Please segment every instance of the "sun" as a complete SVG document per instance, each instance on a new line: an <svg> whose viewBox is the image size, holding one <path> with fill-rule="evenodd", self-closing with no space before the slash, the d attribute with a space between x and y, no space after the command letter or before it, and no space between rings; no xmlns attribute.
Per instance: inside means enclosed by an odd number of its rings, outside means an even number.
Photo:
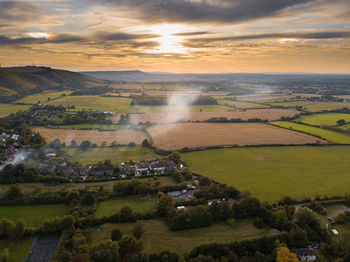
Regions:
<svg viewBox="0 0 350 262"><path fill-rule="evenodd" d="M185 38L177 34L184 32L185 28L184 26L173 24L163 24L161 25L152 26L151 31L151 32L155 34L156 34L161 36L153 39L158 42L159 42L160 45L156 48L148 51L150 53L174 53L181 54L186 53L187 49L181 44Z"/></svg>

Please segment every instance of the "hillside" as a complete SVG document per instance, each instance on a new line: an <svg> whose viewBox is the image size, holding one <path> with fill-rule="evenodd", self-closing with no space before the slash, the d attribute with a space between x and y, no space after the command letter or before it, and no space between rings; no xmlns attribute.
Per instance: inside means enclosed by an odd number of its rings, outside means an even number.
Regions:
<svg viewBox="0 0 350 262"><path fill-rule="evenodd" d="M73 90L97 87L103 87L109 85L106 81L93 78L89 76L74 72L64 70L60 70L44 67L27 66L27 67L0 68L0 97L2 101L10 101L29 94L51 90L63 90L68 89Z"/></svg>

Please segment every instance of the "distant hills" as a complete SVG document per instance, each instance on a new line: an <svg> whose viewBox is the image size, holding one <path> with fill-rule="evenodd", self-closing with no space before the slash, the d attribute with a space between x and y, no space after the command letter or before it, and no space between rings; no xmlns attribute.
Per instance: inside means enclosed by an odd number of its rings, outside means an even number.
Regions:
<svg viewBox="0 0 350 262"><path fill-rule="evenodd" d="M79 73L63 70L54 69L47 67L25 66L27 67L20 67L0 68L0 96L2 101L7 100L11 100L29 94L41 92L49 90L64 90L66 89L75 90L96 87L101 87L110 84L106 81L98 79Z"/></svg>

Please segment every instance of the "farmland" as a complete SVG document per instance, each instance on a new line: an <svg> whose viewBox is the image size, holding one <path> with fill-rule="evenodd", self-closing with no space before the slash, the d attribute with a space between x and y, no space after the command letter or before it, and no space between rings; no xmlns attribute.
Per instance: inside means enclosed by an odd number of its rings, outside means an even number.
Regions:
<svg viewBox="0 0 350 262"><path fill-rule="evenodd" d="M48 105L60 105L64 106L73 105L78 109L88 109L104 111L121 112L125 112L129 110L131 99L128 98L112 97L92 96L68 96L64 97L51 101L47 102Z"/></svg>
<svg viewBox="0 0 350 262"><path fill-rule="evenodd" d="M338 133L334 131L327 130L320 128L290 122L278 121L274 122L272 122L272 124L278 126L286 128L293 130L301 131L307 133L317 136L318 136L330 142L336 143L339 144L350 144L350 135L342 134L343 133Z"/></svg>
<svg viewBox="0 0 350 262"><path fill-rule="evenodd" d="M259 230L254 227L249 220L242 221L238 221L232 226L227 223L214 224L208 227L178 231L170 231L165 222L157 220L148 220L143 223L145 223L145 232L142 238L144 245L144 251L147 253L159 252L164 250L168 250L182 254L190 251L195 247L201 244L216 242L225 243L225 242L240 241L244 239L250 239L269 235L268 229ZM110 233L113 228L120 227L125 234L130 234L132 227L131 223L125 224L106 224L101 227L101 231L98 232L92 229L91 230L94 242L105 240L110 238Z"/></svg>
<svg viewBox="0 0 350 262"><path fill-rule="evenodd" d="M332 110L341 109L345 107L350 108L350 103L334 102L318 102L298 101L292 101L288 102L276 102L268 103L273 106L288 107L301 107L305 110L311 112L320 112L325 110L327 111Z"/></svg>
<svg viewBox="0 0 350 262"><path fill-rule="evenodd" d="M166 150L174 150L181 149L185 147L193 148L209 146L226 145L249 145L284 144L305 144L318 142L320 139L304 134L274 127L269 125L258 123L220 124L196 123L188 123L184 124L172 124L152 126L148 130L154 141L156 146Z"/></svg>
<svg viewBox="0 0 350 262"><path fill-rule="evenodd" d="M292 117L298 114L299 112L295 110L283 109L256 109L241 111L231 109L231 111L221 111L213 112L215 111L201 112L189 112L185 111L171 112L160 112L154 113L134 114L130 114L130 121L135 124L148 121L156 123L167 123L179 121L181 120L186 121L204 121L213 117L226 117L227 119L238 118L243 120L247 120L253 118L258 118L271 121L280 119L282 117Z"/></svg>
<svg viewBox="0 0 350 262"><path fill-rule="evenodd" d="M26 206L0 206L0 217L9 219L15 221L20 220L18 219L23 219L29 227L37 227L41 225L46 219L53 218L57 216L63 216L67 214L67 207L64 205L30 205Z"/></svg>
<svg viewBox="0 0 350 262"><path fill-rule="evenodd" d="M349 176L350 146L317 147L307 146L300 146L298 147L276 147L219 149L187 153L182 155L183 160L188 164L192 171L208 177L216 181L233 186L240 190L248 190L255 196L262 200L272 202L276 202L286 195L300 199L306 196L313 197L318 194L322 196L326 195L330 196L341 195L349 191L350 183Z"/></svg>
<svg viewBox="0 0 350 262"><path fill-rule="evenodd" d="M37 94L30 95L22 98L16 101L15 102L15 103L26 104L36 104L39 102L43 103L44 102L48 101L49 99L51 100L57 98L58 98L63 95L68 95L73 92L71 91L63 91L59 92L49 92Z"/></svg>
<svg viewBox="0 0 350 262"><path fill-rule="evenodd" d="M139 213L143 213L147 211L154 211L156 208L156 199L149 200L145 200L137 198L127 198L123 199L119 199L104 201L99 203L96 211L95 214L96 217L110 216L114 214L119 211L119 209L125 205L129 205L133 210L134 212Z"/></svg>
<svg viewBox="0 0 350 262"><path fill-rule="evenodd" d="M20 105L4 104L0 104L0 115L4 116L7 115L12 114L10 113L15 113L19 111L23 111L27 110L32 106L28 105Z"/></svg>
<svg viewBox="0 0 350 262"><path fill-rule="evenodd" d="M350 122L350 114L336 113L325 113L323 114L313 114L309 115L301 116L295 120L295 121L304 123L312 125L327 126L333 126L337 125L337 121L343 118L346 122Z"/></svg>
<svg viewBox="0 0 350 262"><path fill-rule="evenodd" d="M132 126L130 125L126 125L110 124L106 125L102 124L91 124L85 123L87 124L66 125L62 125L52 126L49 128L60 129L68 129L85 130L90 129L109 130L113 130L128 129Z"/></svg>
<svg viewBox="0 0 350 262"><path fill-rule="evenodd" d="M171 106L173 107L167 106L132 106L130 109L131 112L179 112L183 111L196 112L209 112L226 111L231 109L222 105L193 105L185 108L181 107Z"/></svg>
<svg viewBox="0 0 350 262"><path fill-rule="evenodd" d="M35 128L34 130L40 133L46 140L50 142L58 138L62 143L65 142L68 146L73 139L79 145L83 141L87 140L100 146L103 142L107 142L108 145L115 140L118 144L126 145L132 142L139 144L146 138L144 134L140 131L130 130L102 131L94 130L70 130L64 129L64 130L44 128Z"/></svg>
<svg viewBox="0 0 350 262"><path fill-rule="evenodd" d="M268 106L263 104L252 103L250 102L234 101L226 99L218 99L218 102L223 105L225 105L227 104L236 108L243 109L264 108L268 108Z"/></svg>

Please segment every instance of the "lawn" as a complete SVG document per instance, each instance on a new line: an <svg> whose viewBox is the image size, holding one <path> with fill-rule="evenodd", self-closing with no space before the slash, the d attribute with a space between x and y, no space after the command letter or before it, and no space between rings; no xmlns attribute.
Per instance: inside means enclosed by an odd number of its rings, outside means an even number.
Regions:
<svg viewBox="0 0 350 262"><path fill-rule="evenodd" d="M32 106L28 105L20 105L4 104L0 104L0 114L3 115L7 115L13 113L15 113L19 111L23 111L27 110Z"/></svg>
<svg viewBox="0 0 350 262"><path fill-rule="evenodd" d="M144 252L149 253L158 252L167 250L181 254L192 251L191 250L195 247L201 244L217 242L226 243L248 239L256 238L269 235L268 229L258 230L248 220L242 221L236 221L234 225L232 226L226 223L214 224L208 227L179 231L170 231L165 222L157 220L148 220L143 223L145 223L145 232L141 240L144 242ZM91 230L93 238L93 242L97 242L111 238L110 237L110 233L112 229L118 227L126 234L131 234L132 224L128 223L124 223L122 224L106 224L100 227L102 231Z"/></svg>
<svg viewBox="0 0 350 262"><path fill-rule="evenodd" d="M124 112L128 111L130 106L131 100L130 98L111 97L107 97L97 96L92 95L90 96L68 96L64 97L51 101L47 102L48 105L64 105L62 106L74 105L78 109L88 109L104 111L120 112Z"/></svg>
<svg viewBox="0 0 350 262"><path fill-rule="evenodd" d="M49 92L37 94L30 95L22 98L14 102L14 103L29 104L36 104L39 102L43 103L44 102L48 101L50 99L54 99L58 98L62 95L68 95L72 93L72 91L63 91L59 92Z"/></svg>
<svg viewBox="0 0 350 262"><path fill-rule="evenodd" d="M3 249L8 248L9 254L9 258L8 262L20 262L24 261L32 245L33 239L28 237L23 239L19 241L1 240L0 241L0 253Z"/></svg>
<svg viewBox="0 0 350 262"><path fill-rule="evenodd" d="M32 227L38 227L43 224L46 219L53 218L59 216L63 216L67 214L67 207L61 203L57 205L39 205L17 206L0 206L0 217L9 219L15 221L22 219L26 222L27 226Z"/></svg>
<svg viewBox="0 0 350 262"><path fill-rule="evenodd" d="M320 128L289 122L281 121L277 121L275 122L271 122L271 124L285 128L293 130L301 131L306 133L320 137L330 142L338 144L350 144L350 135L348 135L340 133L333 131L327 130Z"/></svg>
<svg viewBox="0 0 350 262"><path fill-rule="evenodd" d="M336 113L326 113L322 114L318 114L306 115L301 116L295 120L295 121L304 123L312 125L327 126L333 126L338 125L337 122L338 120L343 119L347 122L350 122L350 114Z"/></svg>
<svg viewBox="0 0 350 262"><path fill-rule="evenodd" d="M109 148L111 147L99 148L90 148L86 151L82 151L81 149L77 148L74 149L68 148L63 149L71 156L69 159L72 162L80 162L83 164L92 164L100 162L98 161L110 160L114 163L120 163L125 161L134 160L134 161L141 160L148 160L160 158L150 149L139 146L133 147L117 147Z"/></svg>
<svg viewBox="0 0 350 262"><path fill-rule="evenodd" d="M338 196L350 191L349 165L350 161L350 146L293 146L291 147L266 147L219 149L194 152L182 154L182 158L189 166L191 171L208 177L216 181L235 187L241 191L248 190L255 196L264 201L274 203L285 196L289 196L301 199L306 196L312 198L318 195Z"/></svg>
<svg viewBox="0 0 350 262"><path fill-rule="evenodd" d="M119 209L125 205L129 205L133 210L134 212L139 213L144 213L147 211L152 211L156 209L157 200L155 199L154 199L147 201L140 198L125 198L123 199L119 199L103 201L99 203L98 204L95 214L96 217L110 216L114 214L119 211Z"/></svg>
<svg viewBox="0 0 350 262"><path fill-rule="evenodd" d="M346 107L350 109L350 103L334 102L319 102L299 101L289 101L285 102L270 102L269 104L273 106L290 107L294 107L299 106L303 107L304 110L311 112L320 112L325 110L329 111L330 110L342 109L342 108Z"/></svg>

